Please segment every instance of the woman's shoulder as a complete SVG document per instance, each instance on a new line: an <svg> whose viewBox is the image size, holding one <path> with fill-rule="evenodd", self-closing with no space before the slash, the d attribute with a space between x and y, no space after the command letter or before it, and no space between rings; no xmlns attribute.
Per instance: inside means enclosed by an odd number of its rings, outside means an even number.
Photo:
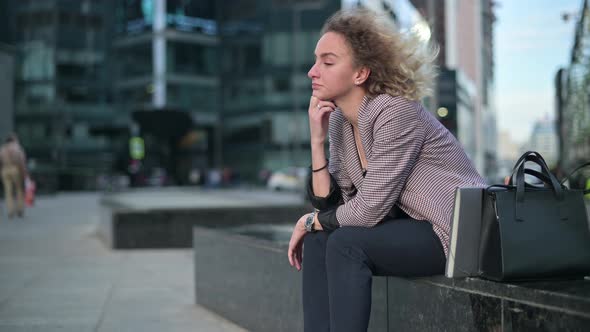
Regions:
<svg viewBox="0 0 590 332"><path fill-rule="evenodd" d="M369 99L368 103L368 107L372 109L381 109L393 107L394 108L413 108L415 109L420 108L420 103L416 101L406 98L402 96L395 96L388 94L381 94Z"/></svg>
<svg viewBox="0 0 590 332"><path fill-rule="evenodd" d="M418 115L419 111L422 107L420 103L406 98L402 96L394 96L387 94L381 94L371 98L367 99L366 103L361 108L360 113L361 115L359 121L378 122L387 121L390 119L409 116L414 117Z"/></svg>

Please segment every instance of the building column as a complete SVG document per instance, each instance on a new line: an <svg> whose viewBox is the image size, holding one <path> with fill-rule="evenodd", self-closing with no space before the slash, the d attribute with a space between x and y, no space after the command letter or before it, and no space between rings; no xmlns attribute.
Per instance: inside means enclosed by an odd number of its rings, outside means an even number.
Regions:
<svg viewBox="0 0 590 332"><path fill-rule="evenodd" d="M163 108L166 104L166 40L164 34L166 27L166 0L154 0L154 6L153 37L152 41L153 63L153 76L154 92L152 96L152 103L155 108Z"/></svg>
<svg viewBox="0 0 590 332"><path fill-rule="evenodd" d="M450 69L457 69L458 60L457 49L457 5L456 0L447 0L444 2L445 22L444 21L446 33L445 34L445 57L446 61L445 65Z"/></svg>
<svg viewBox="0 0 590 332"><path fill-rule="evenodd" d="M476 30L475 37L476 53L477 55L475 60L476 70L476 80L477 98L475 118L476 138L476 149L475 164L480 173L485 176L489 176L489 170L486 164L486 160L485 156L487 151L486 145L484 144L486 129L490 124L484 122L488 109L483 104L483 92L484 86L483 81L485 78L483 77L482 60L484 49L482 38L483 34L482 23L483 14L481 4L481 0L476 0L474 5L475 29Z"/></svg>

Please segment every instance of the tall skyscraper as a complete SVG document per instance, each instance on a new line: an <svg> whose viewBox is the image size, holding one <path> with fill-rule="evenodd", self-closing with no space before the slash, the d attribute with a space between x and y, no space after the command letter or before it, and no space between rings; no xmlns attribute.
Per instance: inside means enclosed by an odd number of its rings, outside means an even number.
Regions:
<svg viewBox="0 0 590 332"><path fill-rule="evenodd" d="M432 107L432 111L436 113L441 121L454 133L476 165L479 171L489 178L495 178L497 159L496 153L497 139L496 116L494 100L494 61L493 26L495 21L493 0L410 0L434 27L434 38L440 47L439 64L441 72L438 82L438 91L436 103Z"/></svg>

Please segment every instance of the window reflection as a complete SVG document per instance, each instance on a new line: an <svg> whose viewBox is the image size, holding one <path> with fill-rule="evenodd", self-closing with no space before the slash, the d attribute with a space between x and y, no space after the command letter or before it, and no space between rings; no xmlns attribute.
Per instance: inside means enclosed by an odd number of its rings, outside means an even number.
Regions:
<svg viewBox="0 0 590 332"><path fill-rule="evenodd" d="M128 78L141 76L152 75L152 43L147 43L124 48L118 50L117 63L119 67L119 73L122 78Z"/></svg>
<svg viewBox="0 0 590 332"><path fill-rule="evenodd" d="M194 44L175 41L169 41L167 47L167 61L168 71L172 73L183 74L212 75L215 73L216 63L216 49L211 46Z"/></svg>
<svg viewBox="0 0 590 332"><path fill-rule="evenodd" d="M167 86L168 101L169 105L182 108L183 109L196 109L202 111L209 111L213 112L217 105L217 89L193 84L185 84L169 83Z"/></svg>

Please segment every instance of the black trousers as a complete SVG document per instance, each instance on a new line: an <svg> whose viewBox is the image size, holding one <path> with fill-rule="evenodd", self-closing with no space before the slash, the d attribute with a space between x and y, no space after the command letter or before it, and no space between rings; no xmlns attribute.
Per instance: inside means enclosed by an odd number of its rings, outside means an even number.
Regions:
<svg viewBox="0 0 590 332"><path fill-rule="evenodd" d="M308 234L304 237L303 268L303 296L304 328L306 332L329 331L335 332L358 331L367 331L371 306L372 275L412 277L434 275L444 273L446 259L443 248L430 223L407 218L384 220L373 228L355 227L342 227L330 233L320 231Z"/></svg>

